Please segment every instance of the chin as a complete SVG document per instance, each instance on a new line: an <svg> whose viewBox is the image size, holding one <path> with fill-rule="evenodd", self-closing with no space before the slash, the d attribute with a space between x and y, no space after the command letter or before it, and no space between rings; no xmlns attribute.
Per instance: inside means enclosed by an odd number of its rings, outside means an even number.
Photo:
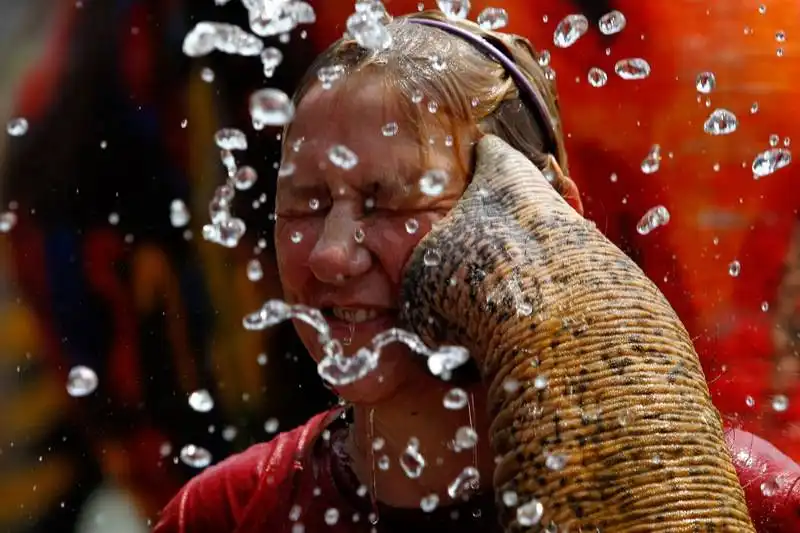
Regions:
<svg viewBox="0 0 800 533"><path fill-rule="evenodd" d="M404 346L392 345L383 350L378 367L362 379L349 385L337 389L338 395L350 403L365 404L378 404L391 398L405 386L411 373L414 354L407 350Z"/></svg>

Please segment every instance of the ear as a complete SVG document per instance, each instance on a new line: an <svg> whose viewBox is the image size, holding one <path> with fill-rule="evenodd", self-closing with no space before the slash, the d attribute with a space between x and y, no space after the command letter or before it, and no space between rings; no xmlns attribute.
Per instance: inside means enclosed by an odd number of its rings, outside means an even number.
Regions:
<svg viewBox="0 0 800 533"><path fill-rule="evenodd" d="M584 215L584 210L579 191L577 186L573 180L564 174L557 160L553 155L549 155L548 162L548 166L547 170L551 172L552 181L551 182L570 206L582 216Z"/></svg>

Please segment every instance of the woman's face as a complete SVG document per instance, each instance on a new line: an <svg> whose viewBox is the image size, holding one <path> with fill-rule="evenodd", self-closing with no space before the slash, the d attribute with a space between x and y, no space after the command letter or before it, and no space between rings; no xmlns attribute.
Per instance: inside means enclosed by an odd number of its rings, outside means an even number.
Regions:
<svg viewBox="0 0 800 533"><path fill-rule="evenodd" d="M326 90L316 85L300 103L282 153L283 176L278 178L277 194L276 251L285 301L322 309L335 337L343 342L346 355L370 343L375 335L397 325L398 301L403 269L417 243L455 204L467 185L471 146L470 129L452 124L442 111L429 113L427 99L415 104L422 108L426 139L421 139L419 128L397 102L402 96L369 75L355 75L342 84ZM396 343L383 350L379 368L367 377L338 391L349 401L376 402L393 394L406 382L430 379L424 368L404 346ZM449 178L440 194L431 197L419 181L428 170L445 170ZM299 322L294 323L307 349L318 362L323 354L315 331ZM348 169L332 161L330 149L343 146L357 155L358 163ZM395 128L396 134L386 135Z"/></svg>

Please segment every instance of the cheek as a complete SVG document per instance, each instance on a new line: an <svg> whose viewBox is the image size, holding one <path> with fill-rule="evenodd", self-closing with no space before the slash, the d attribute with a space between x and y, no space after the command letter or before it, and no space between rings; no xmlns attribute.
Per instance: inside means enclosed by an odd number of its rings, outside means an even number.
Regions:
<svg viewBox="0 0 800 533"><path fill-rule="evenodd" d="M424 212L402 217L393 217L376 220L370 224L365 243L380 262L391 281L395 284L400 284L405 265L418 244L430 231L433 224L445 215L435 212Z"/></svg>
<svg viewBox="0 0 800 533"><path fill-rule="evenodd" d="M277 263L284 292L284 297L288 300L294 300L312 275L308 265L308 259L317 240L322 226L322 220L312 218L299 220L279 218L276 222L275 231L275 247Z"/></svg>

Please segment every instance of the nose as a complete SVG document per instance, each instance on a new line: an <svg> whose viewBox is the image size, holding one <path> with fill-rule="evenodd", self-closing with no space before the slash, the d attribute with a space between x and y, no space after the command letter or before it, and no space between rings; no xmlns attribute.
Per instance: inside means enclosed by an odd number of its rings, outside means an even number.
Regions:
<svg viewBox="0 0 800 533"><path fill-rule="evenodd" d="M322 282L333 284L340 284L344 281L366 273L372 267L372 257L367 248L357 242L355 236L360 227L360 223L345 205L334 205L326 217L323 230L314 246L308 259L310 268L315 277Z"/></svg>

